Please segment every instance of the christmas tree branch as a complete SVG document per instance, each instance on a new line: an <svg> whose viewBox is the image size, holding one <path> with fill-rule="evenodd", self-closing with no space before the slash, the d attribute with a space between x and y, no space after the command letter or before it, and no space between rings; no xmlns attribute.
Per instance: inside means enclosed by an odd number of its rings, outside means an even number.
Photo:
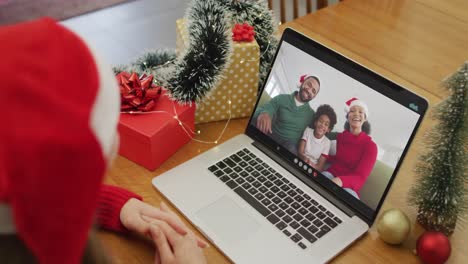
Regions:
<svg viewBox="0 0 468 264"><path fill-rule="evenodd" d="M465 63L454 75L443 81L442 86L450 91L451 95L433 109L433 117L437 119L438 123L427 135L425 139L426 145L423 153L420 157L415 170L417 177L417 183L409 192L409 203L418 207L419 212L418 219L433 228L446 232L448 223L453 224L458 220L462 220L468 209L468 178L465 168L468 161L466 153L467 145L467 112L468 68L468 63Z"/></svg>

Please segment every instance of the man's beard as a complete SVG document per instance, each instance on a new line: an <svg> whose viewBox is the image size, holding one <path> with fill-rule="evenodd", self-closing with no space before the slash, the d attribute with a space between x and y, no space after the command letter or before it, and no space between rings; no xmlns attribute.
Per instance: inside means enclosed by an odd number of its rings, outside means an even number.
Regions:
<svg viewBox="0 0 468 264"><path fill-rule="evenodd" d="M307 103L313 99L311 98L312 99L308 99L304 98L303 92L303 88L301 87L299 91L299 97L303 103Z"/></svg>

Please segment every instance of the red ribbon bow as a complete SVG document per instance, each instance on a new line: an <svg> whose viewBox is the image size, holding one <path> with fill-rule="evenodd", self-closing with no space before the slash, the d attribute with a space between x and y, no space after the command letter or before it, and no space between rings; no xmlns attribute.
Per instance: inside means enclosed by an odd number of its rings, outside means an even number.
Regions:
<svg viewBox="0 0 468 264"><path fill-rule="evenodd" d="M156 86L153 82L153 76L144 74L140 77L135 73L120 72L116 77L118 81L120 87L121 101L121 111L127 112L134 111L139 111L144 112L152 110L155 105L156 100L158 99L161 94L162 90L162 86Z"/></svg>
<svg viewBox="0 0 468 264"><path fill-rule="evenodd" d="M232 30L233 34L232 37L234 41L238 41L238 42L242 41L246 41L249 42L254 40L254 36L255 34L254 29L255 28L246 23L242 23L244 24L236 24Z"/></svg>

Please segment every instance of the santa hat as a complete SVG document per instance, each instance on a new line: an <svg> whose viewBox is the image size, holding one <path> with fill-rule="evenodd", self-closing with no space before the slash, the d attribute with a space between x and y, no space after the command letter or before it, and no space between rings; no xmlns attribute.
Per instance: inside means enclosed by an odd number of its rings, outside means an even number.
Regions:
<svg viewBox="0 0 468 264"><path fill-rule="evenodd" d="M310 76L306 74L301 76L300 77L299 83L300 81L301 85L305 80L305 79L309 77Z"/></svg>
<svg viewBox="0 0 468 264"><path fill-rule="evenodd" d="M1 118L0 143L0 234L17 234L40 263L80 263L96 206L98 191L106 169L116 135L120 104L118 87L110 67L101 61L79 37L51 19L42 19L16 25L0 27L0 46L3 54L0 66L1 81L0 112L4 113Z"/></svg>
<svg viewBox="0 0 468 264"><path fill-rule="evenodd" d="M310 78L314 78L318 83L320 86L320 79L319 81L318 77L312 75L304 74L306 75L301 75L299 81L301 86L302 84L306 79Z"/></svg>
<svg viewBox="0 0 468 264"><path fill-rule="evenodd" d="M365 102L355 97L354 97L347 101L346 100L345 112L348 113L349 113L351 107L354 106L359 106L363 108L367 119L368 117L369 119L369 113L368 108Z"/></svg>

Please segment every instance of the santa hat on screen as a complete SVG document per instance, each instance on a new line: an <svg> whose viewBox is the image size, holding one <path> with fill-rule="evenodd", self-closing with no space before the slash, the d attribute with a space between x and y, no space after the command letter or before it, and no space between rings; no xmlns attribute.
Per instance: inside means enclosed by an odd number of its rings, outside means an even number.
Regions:
<svg viewBox="0 0 468 264"><path fill-rule="evenodd" d="M97 196L112 150L116 134L120 103L118 87L112 72L79 37L50 18L0 28L0 46L3 53L0 71L2 78L0 102L0 112L7 114L2 116L0 135L0 234L17 234L40 263L80 263L96 207Z"/></svg>
<svg viewBox="0 0 468 264"><path fill-rule="evenodd" d="M320 79L319 81L318 77L312 75L304 74L306 75L301 75L299 81L301 85L306 79L310 78L314 78L318 83L320 86Z"/></svg>
<svg viewBox="0 0 468 264"><path fill-rule="evenodd" d="M357 99L359 98L354 97L347 101L346 100L345 112L348 114L350 110L351 107L355 106L359 106L363 108L367 119L368 117L369 119L369 113L367 105L364 101Z"/></svg>
<svg viewBox="0 0 468 264"><path fill-rule="evenodd" d="M305 79L309 77L309 75L305 74L306 75L301 75L300 78L299 82L302 84L305 80Z"/></svg>

